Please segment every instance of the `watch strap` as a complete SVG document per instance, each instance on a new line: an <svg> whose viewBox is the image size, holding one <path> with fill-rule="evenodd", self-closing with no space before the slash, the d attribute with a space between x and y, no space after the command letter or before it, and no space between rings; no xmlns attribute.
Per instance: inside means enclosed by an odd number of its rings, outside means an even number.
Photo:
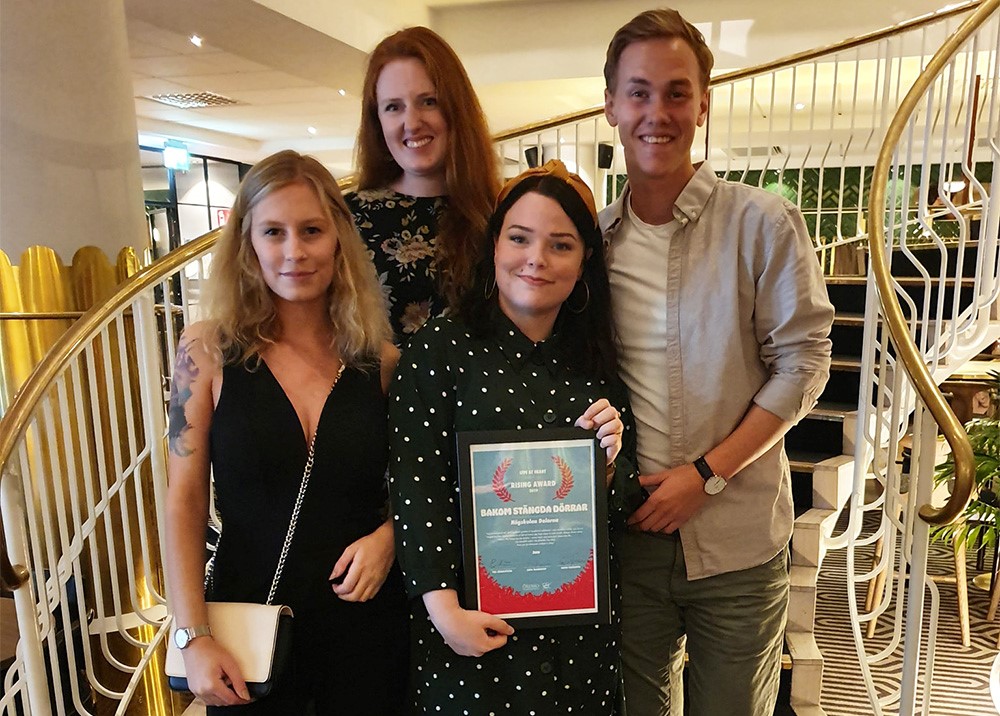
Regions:
<svg viewBox="0 0 1000 716"><path fill-rule="evenodd" d="M705 456L701 456L693 461L694 466L702 478L706 481L718 474L708 465Z"/></svg>
<svg viewBox="0 0 1000 716"><path fill-rule="evenodd" d="M203 624L192 627L186 628L190 640L191 639L203 636L211 636L212 632L209 624Z"/></svg>

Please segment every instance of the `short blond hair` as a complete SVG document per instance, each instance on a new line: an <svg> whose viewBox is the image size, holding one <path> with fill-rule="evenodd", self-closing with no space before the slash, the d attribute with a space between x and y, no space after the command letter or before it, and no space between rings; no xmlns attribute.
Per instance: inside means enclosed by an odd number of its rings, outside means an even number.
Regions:
<svg viewBox="0 0 1000 716"><path fill-rule="evenodd" d="M264 280L259 262L251 242L251 214L255 206L272 192L295 183L303 183L314 190L338 235L338 249L334 256L334 278L329 289L329 315L334 331L334 343L344 364L360 366L377 364L384 343L392 336L384 299L374 269L342 195L331 173L317 159L286 149L256 163L242 180L227 223L213 255L207 293L208 316L212 346L226 363L241 361L255 365L265 347L279 339L281 329L272 294Z"/></svg>
<svg viewBox="0 0 1000 716"><path fill-rule="evenodd" d="M679 38L685 41L692 49L697 59L702 90L708 89L712 69L714 65L714 56L703 35L695 26L686 20L675 10L668 8L662 8L643 12L635 17L619 29L613 37L608 47L604 69L606 87L610 92L614 92L617 79L617 68L622 54L627 47L633 43L647 40Z"/></svg>

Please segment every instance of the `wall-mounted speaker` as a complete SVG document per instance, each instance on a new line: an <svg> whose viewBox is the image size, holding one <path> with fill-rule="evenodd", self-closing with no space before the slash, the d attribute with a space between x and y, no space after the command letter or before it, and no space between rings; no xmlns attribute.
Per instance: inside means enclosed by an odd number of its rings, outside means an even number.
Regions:
<svg viewBox="0 0 1000 716"><path fill-rule="evenodd" d="M602 143L598 143L597 150L598 167L601 169L610 169L613 162L614 152L614 148L612 144Z"/></svg>
<svg viewBox="0 0 1000 716"><path fill-rule="evenodd" d="M539 148L535 146L525 148L524 153L526 162L529 168L535 168L539 166Z"/></svg>

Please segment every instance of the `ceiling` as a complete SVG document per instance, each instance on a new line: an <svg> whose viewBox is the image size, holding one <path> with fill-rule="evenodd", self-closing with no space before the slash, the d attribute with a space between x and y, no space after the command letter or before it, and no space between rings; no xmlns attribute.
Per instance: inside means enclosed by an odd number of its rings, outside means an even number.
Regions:
<svg viewBox="0 0 1000 716"><path fill-rule="evenodd" d="M366 55L385 35L408 25L424 24L438 31L457 51L471 76L494 132L592 106L602 101L604 52L613 30L650 5L630 0L374 0L364 2L336 0L125 0L131 66L140 143L156 146L168 138L184 140L196 153L251 162L279 149L292 148L315 155L339 176L351 172ZM836 4L811 0L772 0L768 2L679 0L673 5L701 28L716 54L716 72L740 68L852 37L938 9L942 0L844 0ZM232 105L191 109L171 107L149 96L211 92L236 102ZM198 48L189 39L196 34L204 40Z"/></svg>

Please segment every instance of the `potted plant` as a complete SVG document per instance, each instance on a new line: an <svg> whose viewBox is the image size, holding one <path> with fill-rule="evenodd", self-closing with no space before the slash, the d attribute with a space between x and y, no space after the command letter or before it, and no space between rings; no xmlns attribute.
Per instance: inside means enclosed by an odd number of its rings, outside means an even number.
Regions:
<svg viewBox="0 0 1000 716"><path fill-rule="evenodd" d="M987 416L971 419L965 426L972 448L976 466L973 497L966 508L961 519L952 524L936 528L933 533L935 539L950 541L956 537L965 541L968 547L997 545L1000 532L1000 499L997 494L1000 490L1000 397L1000 371L989 371L993 384L991 391L991 411ZM935 485L953 480L955 467L953 456L949 455L946 461L937 467L935 473Z"/></svg>

